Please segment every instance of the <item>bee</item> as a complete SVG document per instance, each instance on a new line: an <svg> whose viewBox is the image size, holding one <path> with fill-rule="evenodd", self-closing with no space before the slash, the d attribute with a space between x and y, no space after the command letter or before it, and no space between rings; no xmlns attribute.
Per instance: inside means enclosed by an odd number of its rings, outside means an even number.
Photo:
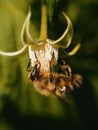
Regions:
<svg viewBox="0 0 98 130"><path fill-rule="evenodd" d="M63 60L62 59L58 65L58 67L61 73L58 73L54 71L54 67L55 67L52 59L49 63L50 67L50 69L48 73L47 71L41 72L40 69L41 65L39 61L37 61L34 67L33 66L29 73L28 78L30 79L34 86L37 91L41 94L47 96L52 95L66 102L66 95L70 93L70 92L74 90L74 87L79 87L81 85L82 81L82 76L78 74L72 74L72 71L70 66ZM29 70L30 62L27 67L27 70Z"/></svg>

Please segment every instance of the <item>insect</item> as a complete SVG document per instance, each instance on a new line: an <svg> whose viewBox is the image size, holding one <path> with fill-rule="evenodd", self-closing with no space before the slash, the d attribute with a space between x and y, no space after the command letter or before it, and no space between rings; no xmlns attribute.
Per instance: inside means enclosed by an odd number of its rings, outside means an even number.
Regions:
<svg viewBox="0 0 98 130"><path fill-rule="evenodd" d="M39 62L37 62L35 66L34 66L30 72L28 77L33 83L36 90L43 95L53 95L59 98L60 99L65 99L65 97L68 93L74 89L74 87L79 87L81 85L82 81L82 76L81 76L78 74L73 75L71 71L71 69L69 65L68 66L64 60L61 60L61 64L59 64L59 67L62 72L63 73L60 73L54 72L54 65L50 62L51 63L50 66L50 71L48 72L42 72L40 71L40 67L41 67Z"/></svg>
<svg viewBox="0 0 98 130"><path fill-rule="evenodd" d="M32 39L32 38L29 31L29 25L31 14L31 13L30 9L23 25L23 27L21 33L21 40L23 44L23 48L21 50L14 52L6 52L0 51L0 56L17 57L23 54L24 54L28 47L29 57L30 59L28 64L27 67L27 71L29 72L28 77L31 81L33 84L33 85L38 92L43 95L53 95L63 100L65 99L67 94L74 89L75 86L78 87L81 85L82 81L82 76L78 74L73 74L71 68L62 58L60 62L58 62L59 56L59 48L60 48L64 49L65 53L64 52L65 56L69 56L73 55L77 52L80 47L80 43L76 45L74 49L70 52L66 52L65 49L68 48L71 42L73 34L73 30L71 21L70 20L66 14L64 12L62 13L67 22L67 27L61 37L56 40L52 40L47 38L47 24L46 9L46 5L43 4L42 7L42 18L40 38L36 39L38 40ZM56 67L59 71L55 70Z"/></svg>

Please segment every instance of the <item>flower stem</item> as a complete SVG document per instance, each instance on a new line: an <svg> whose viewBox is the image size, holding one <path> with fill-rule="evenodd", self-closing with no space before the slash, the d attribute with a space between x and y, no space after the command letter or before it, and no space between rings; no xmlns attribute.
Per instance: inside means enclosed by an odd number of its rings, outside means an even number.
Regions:
<svg viewBox="0 0 98 130"><path fill-rule="evenodd" d="M42 39L46 39L47 37L47 9L46 5L42 0L41 11L41 22L40 35L41 40Z"/></svg>

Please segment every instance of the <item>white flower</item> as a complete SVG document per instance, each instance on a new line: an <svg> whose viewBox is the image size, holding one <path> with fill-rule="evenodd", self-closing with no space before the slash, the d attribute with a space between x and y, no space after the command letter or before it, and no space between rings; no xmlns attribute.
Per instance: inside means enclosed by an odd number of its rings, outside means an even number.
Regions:
<svg viewBox="0 0 98 130"><path fill-rule="evenodd" d="M40 70L43 71L47 71L48 73L49 69L49 60L50 62L53 57L55 61L55 65L56 64L58 59L58 49L61 48L65 49L68 48L71 43L72 38L73 34L73 29L72 24L70 20L66 14L64 12L62 13L67 22L67 27L61 37L56 40L54 40L46 38L40 39L39 37L37 40L33 39L32 38L29 31L29 24L31 15L31 11L29 10L28 14L23 25L23 27L21 33L21 39L23 46L24 47L20 50L15 52L6 52L0 51L0 55L3 56L13 57L17 57L26 53L27 51L27 47L28 49L29 56L31 60L31 64L32 68L36 64L37 60L40 62L41 66ZM76 53L80 46L80 44L77 44L77 45L72 51L67 53L68 52L63 53L66 55L64 56L70 56L75 54Z"/></svg>

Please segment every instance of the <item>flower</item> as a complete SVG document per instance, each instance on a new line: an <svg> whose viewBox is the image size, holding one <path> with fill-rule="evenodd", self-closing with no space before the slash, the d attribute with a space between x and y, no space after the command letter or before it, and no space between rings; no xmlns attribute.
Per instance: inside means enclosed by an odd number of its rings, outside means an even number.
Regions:
<svg viewBox="0 0 98 130"><path fill-rule="evenodd" d="M23 54L25 54L25 53L28 47L29 56L31 60L31 63L32 67L35 65L37 60L40 61L41 65L41 71L49 71L49 61L52 59L53 55L55 60L55 64L57 63L59 50L57 49L61 48L65 49L68 48L71 43L72 38L73 34L73 29L72 24L70 20L66 14L64 12L62 13L67 22L67 27L61 37L56 40L54 40L47 38L39 38L36 40L37 39L32 39L32 38L29 31L29 26L31 14L30 8L29 11L24 23L23 26L21 33L21 39L23 46L24 47L20 50L15 52L6 52L0 51L0 55L3 56L13 57L17 57ZM75 54L78 50L80 46L80 44L77 44L74 49L70 52L65 52L66 56L70 56Z"/></svg>

